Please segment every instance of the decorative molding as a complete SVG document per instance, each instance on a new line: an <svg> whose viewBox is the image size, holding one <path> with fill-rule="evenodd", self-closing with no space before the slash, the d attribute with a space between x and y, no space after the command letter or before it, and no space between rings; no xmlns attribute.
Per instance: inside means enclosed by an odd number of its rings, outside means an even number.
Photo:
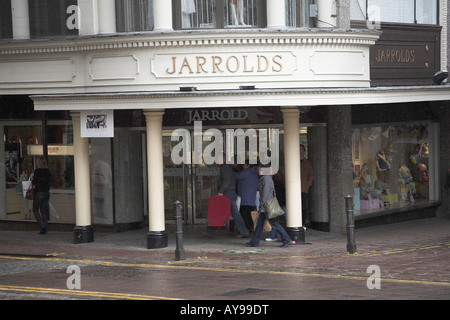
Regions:
<svg viewBox="0 0 450 320"><path fill-rule="evenodd" d="M277 32L261 30L246 30L246 33L216 32L197 32L193 34L189 32L155 33L155 32L106 36L80 37L64 40L57 39L49 40L11 41L0 41L0 55L46 54L106 50L145 48L163 48L216 46L245 45L249 46L256 45L322 45L345 46L372 46L379 37L379 33L362 30L336 30L326 32L320 29L294 30L287 29L282 32Z"/></svg>

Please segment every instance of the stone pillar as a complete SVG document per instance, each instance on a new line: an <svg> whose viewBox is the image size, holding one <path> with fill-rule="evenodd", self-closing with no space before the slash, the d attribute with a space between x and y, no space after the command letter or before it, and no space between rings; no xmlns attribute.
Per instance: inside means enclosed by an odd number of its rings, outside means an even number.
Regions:
<svg viewBox="0 0 450 320"><path fill-rule="evenodd" d="M285 0L267 0L267 27L270 28L285 28L286 26Z"/></svg>
<svg viewBox="0 0 450 320"><path fill-rule="evenodd" d="M337 26L337 5L336 0L317 0L318 15L317 22L317 27L322 28L336 28Z"/></svg>
<svg viewBox="0 0 450 320"><path fill-rule="evenodd" d="M165 110L144 110L144 114L147 122L147 151L148 173L148 191L149 213L149 232L147 235L147 249L153 249L163 248L168 246L168 235L165 229L164 191L163 163L162 138L162 121Z"/></svg>
<svg viewBox="0 0 450 320"><path fill-rule="evenodd" d="M284 122L284 146L285 168L286 203L287 221L286 226L286 230L293 240L299 243L305 243L305 236L304 229L302 226L302 208L301 195L300 142L300 127L299 123L300 117L300 112L297 107L282 107L281 110L283 114Z"/></svg>
<svg viewBox="0 0 450 320"><path fill-rule="evenodd" d="M327 128L324 126L315 126L308 128L308 158L312 163L314 171L314 181L311 190L310 195L312 198L310 204L310 228L321 231L329 231L329 218L328 195L327 166Z"/></svg>
<svg viewBox="0 0 450 320"><path fill-rule="evenodd" d="M154 30L173 30L172 6L170 1L165 0L153 0L154 22Z"/></svg>
<svg viewBox="0 0 450 320"><path fill-rule="evenodd" d="M345 197L348 195L353 195L353 181L352 158L352 138L351 115L351 106L330 106L328 109L328 172L329 194L330 226L330 232L344 234L346 234L346 216Z"/></svg>
<svg viewBox="0 0 450 320"><path fill-rule="evenodd" d="M30 39L30 29L28 0L11 0L12 17L13 33L13 39L21 40L26 39Z"/></svg>
<svg viewBox="0 0 450 320"><path fill-rule="evenodd" d="M116 33L116 19L115 0L99 0L98 3L98 23L99 33Z"/></svg>
<svg viewBox="0 0 450 320"><path fill-rule="evenodd" d="M94 229L91 222L91 195L90 172L89 145L89 138L81 138L80 113L79 111L72 111L71 114L73 123L74 145L75 184L75 198L76 220L76 226L74 230L74 244L94 242Z"/></svg>

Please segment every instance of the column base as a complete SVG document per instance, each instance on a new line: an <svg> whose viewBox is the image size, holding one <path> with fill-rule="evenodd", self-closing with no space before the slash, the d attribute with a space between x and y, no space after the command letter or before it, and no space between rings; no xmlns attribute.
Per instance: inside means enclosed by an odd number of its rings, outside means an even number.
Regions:
<svg viewBox="0 0 450 320"><path fill-rule="evenodd" d="M75 244L90 243L94 242L94 227L92 226L76 226L74 229L74 239L73 243Z"/></svg>
<svg viewBox="0 0 450 320"><path fill-rule="evenodd" d="M305 229L302 227L288 227L287 226L286 231L292 240L296 242L296 244L304 244L306 243L305 238Z"/></svg>
<svg viewBox="0 0 450 320"><path fill-rule="evenodd" d="M165 231L161 231L157 232L153 231L151 231L147 233L147 249L159 249L164 248L168 246L168 233Z"/></svg>

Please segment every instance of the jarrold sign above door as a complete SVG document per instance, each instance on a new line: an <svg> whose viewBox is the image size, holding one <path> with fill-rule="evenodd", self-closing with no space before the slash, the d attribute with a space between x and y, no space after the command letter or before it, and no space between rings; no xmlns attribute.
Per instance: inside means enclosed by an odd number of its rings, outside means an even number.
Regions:
<svg viewBox="0 0 450 320"><path fill-rule="evenodd" d="M185 54L181 55L165 54L157 54L152 61L152 73L158 78L200 77L221 76L248 76L255 75L259 76L264 75L292 75L297 69L296 58L292 52L279 52L239 53L218 54Z"/></svg>

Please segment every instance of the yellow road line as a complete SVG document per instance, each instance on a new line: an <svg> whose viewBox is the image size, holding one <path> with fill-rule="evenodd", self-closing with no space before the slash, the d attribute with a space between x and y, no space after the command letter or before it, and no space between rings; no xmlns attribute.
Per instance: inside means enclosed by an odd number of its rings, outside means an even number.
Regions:
<svg viewBox="0 0 450 320"><path fill-rule="evenodd" d="M368 277L366 276L356 276L321 273L308 273L304 272L280 271L245 269L221 268L213 267L189 266L174 265L140 264L113 262L94 260L71 259L53 258L30 258L10 257L0 256L0 258L5 258L21 260L36 260L45 261L64 262L84 264L90 264L113 267L131 267L136 268L159 269L184 270L199 271L221 272L253 274L278 275L284 275L306 277L314 277L332 279L339 279L350 280L367 281ZM408 284L428 285L441 286L450 286L450 281L433 281L384 278L381 276L381 282Z"/></svg>
<svg viewBox="0 0 450 320"><path fill-rule="evenodd" d="M51 288L25 287L21 286L12 286L0 285L0 291L27 292L31 293L48 294L60 295L77 296L93 297L102 298L121 299L132 300L182 300L178 299L163 297L153 296L133 294L112 293L108 292L80 291L82 290L53 289Z"/></svg>

